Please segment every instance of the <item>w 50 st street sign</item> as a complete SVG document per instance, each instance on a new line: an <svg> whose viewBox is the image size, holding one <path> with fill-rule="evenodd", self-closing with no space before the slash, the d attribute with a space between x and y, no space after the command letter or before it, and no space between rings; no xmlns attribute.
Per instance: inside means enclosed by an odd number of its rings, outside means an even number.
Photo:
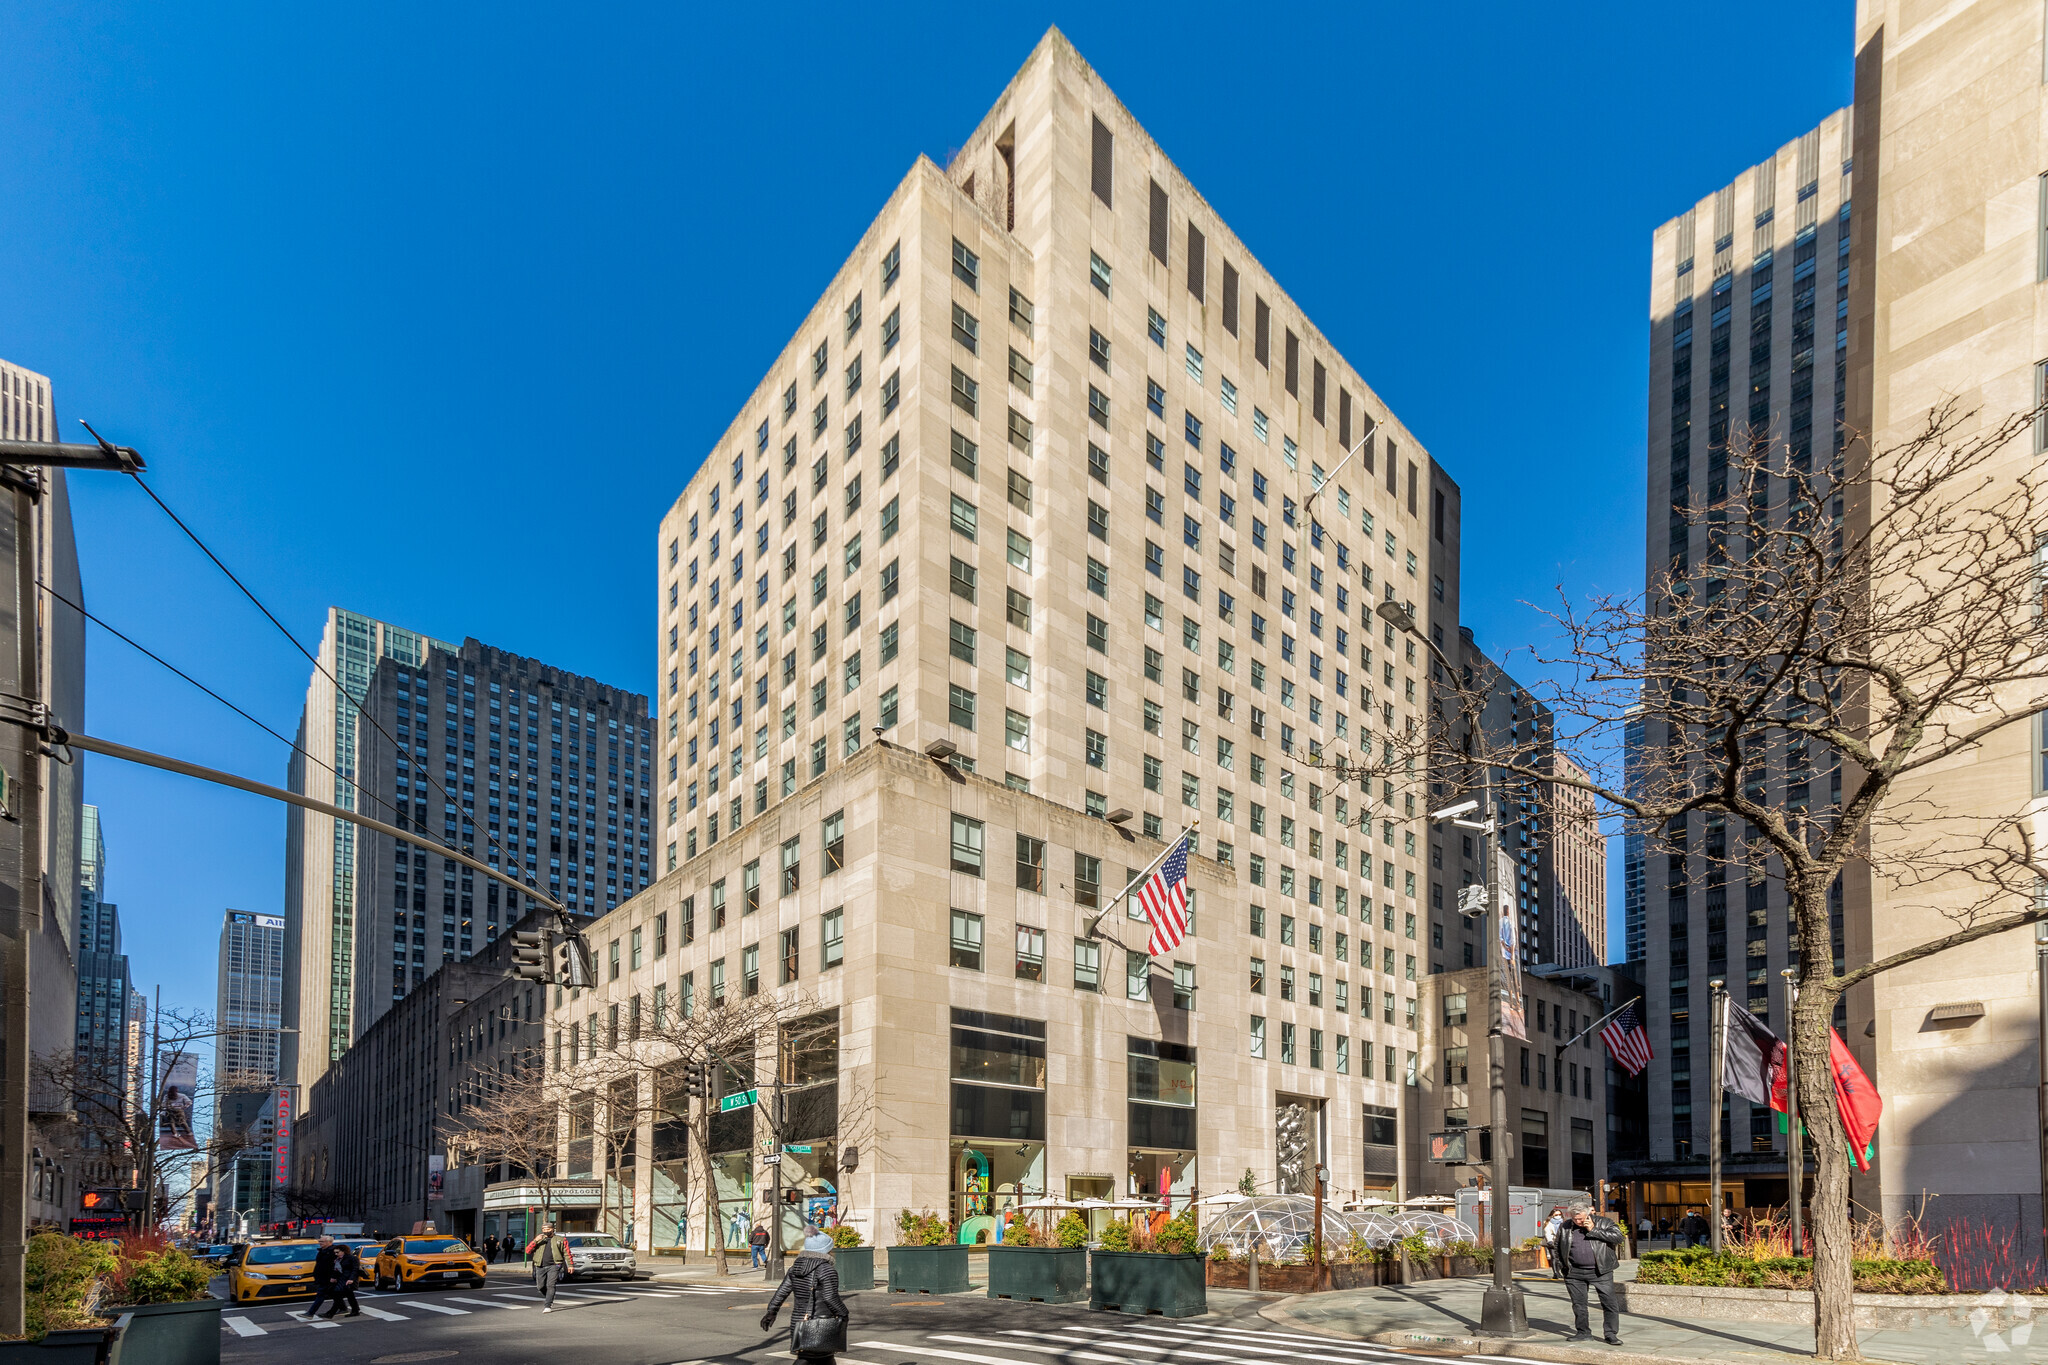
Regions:
<svg viewBox="0 0 2048 1365"><path fill-rule="evenodd" d="M720 1113L728 1112L752 1106L756 1103L758 1091L754 1088L750 1090L729 1095L722 1098L719 1103Z"/></svg>

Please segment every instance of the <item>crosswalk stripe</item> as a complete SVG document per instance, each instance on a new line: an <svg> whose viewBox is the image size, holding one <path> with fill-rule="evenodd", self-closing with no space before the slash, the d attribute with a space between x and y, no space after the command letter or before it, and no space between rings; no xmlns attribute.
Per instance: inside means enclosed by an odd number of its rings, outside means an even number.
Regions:
<svg viewBox="0 0 2048 1365"><path fill-rule="evenodd" d="M1199 1336L1190 1330L1148 1325L1132 1328L1137 1334L1174 1344L1160 1349L1173 1349L1179 1344L1190 1342L1235 1349L1263 1356L1274 1355L1285 1358L1318 1361L1335 1359L1380 1360L1400 1357L1403 1353L1387 1348L1329 1338L1298 1337L1292 1334L1264 1333L1221 1327L1203 1330ZM1077 1327L1075 1331L1092 1332L1097 1329ZM1302 1348L1313 1347L1304 1355Z"/></svg>
<svg viewBox="0 0 2048 1365"><path fill-rule="evenodd" d="M1243 1365L1273 1365L1265 1357L1316 1362L1338 1361L1371 1362L1401 1358L1401 1352L1332 1340L1320 1344L1315 1354L1260 1345L1240 1339L1249 1334L1240 1332L1229 1336L1190 1331L1169 1333L1153 1329L1137 1329L1165 1344L1156 1345L1129 1338L1136 1333L1126 1328L1113 1343L1099 1339L1101 1334L1113 1329L1075 1328L1066 1333L1008 1330L1003 1337L1035 1337L1050 1342L1108 1346L1113 1344L1120 1349L1167 1355L1173 1360L1239 1362ZM1122 1358L1071 1351L1064 1346L1037 1346L1019 1342L1016 1348L1086 1360L1108 1361ZM957 1336L935 1336L931 1339L990 1345L1007 1344L981 1338ZM1219 1348L1213 1351L1187 1349L1190 1344ZM1244 1362L1245 1354L1257 1355L1261 1360ZM1234 1350L1242 1354L1220 1353Z"/></svg>
<svg viewBox="0 0 2048 1365"><path fill-rule="evenodd" d="M573 1293L568 1291L557 1291L556 1298L577 1301L612 1302L628 1301L630 1296L614 1294L601 1294L586 1292Z"/></svg>
<svg viewBox="0 0 2048 1365"><path fill-rule="evenodd" d="M985 1338L963 1335L933 1334L931 1340L973 1345L999 1346L1039 1353L1057 1355L1065 1359L1099 1362L1109 1365L1130 1365L1126 1357L1101 1354L1085 1351L1073 1350L1070 1345L1043 1345L1025 1342L992 1341ZM1048 1334L1013 1332L1005 1335L1044 1335L1051 1341L1074 1340ZM1193 1358L1223 1359L1223 1357L1200 1357L1196 1352Z"/></svg>
<svg viewBox="0 0 2048 1365"><path fill-rule="evenodd" d="M454 1308L421 1300L413 1299L406 1301L406 1306L418 1309L446 1315L468 1315L470 1310Z"/></svg>
<svg viewBox="0 0 2048 1365"><path fill-rule="evenodd" d="M906 1352L943 1359L968 1362L972 1365L1019 1365L1014 1357L999 1357L880 1341L867 1341L851 1344L855 1349L880 1349L892 1352ZM1116 1362L1116 1365L1126 1365L1122 1358L1075 1353L1074 1358ZM951 1340L955 1338L933 1338Z"/></svg>
<svg viewBox="0 0 2048 1365"><path fill-rule="evenodd" d="M339 1324L335 1322L318 1320L310 1317L302 1310L288 1310L287 1317L307 1326L317 1329L333 1329L338 1328Z"/></svg>
<svg viewBox="0 0 2048 1365"><path fill-rule="evenodd" d="M515 1311L523 1309L528 1305L522 1304L499 1304L489 1300L457 1296L450 1296L450 1301L454 1302L499 1308Z"/></svg>
<svg viewBox="0 0 2048 1365"><path fill-rule="evenodd" d="M223 1318L223 1323L240 1337L253 1337L267 1335L267 1330L257 1325L246 1316L228 1316Z"/></svg>
<svg viewBox="0 0 2048 1365"><path fill-rule="evenodd" d="M360 1310L364 1316L386 1321L406 1321L410 1319L405 1315L389 1312L378 1308L364 1306Z"/></svg>
<svg viewBox="0 0 2048 1365"><path fill-rule="evenodd" d="M1256 1331L1223 1327L1185 1328L1148 1324L1116 1329L1076 1326L1067 1330L1094 1336L1112 1332L1121 1339L1134 1334L1176 1344L1194 1343L1234 1348L1258 1354L1310 1360L1349 1359L1379 1360L1402 1357L1403 1353L1389 1348L1301 1334ZM1282 1347L1311 1347L1315 1349L1308 1355ZM1147 1347L1154 1350L1173 1347Z"/></svg>

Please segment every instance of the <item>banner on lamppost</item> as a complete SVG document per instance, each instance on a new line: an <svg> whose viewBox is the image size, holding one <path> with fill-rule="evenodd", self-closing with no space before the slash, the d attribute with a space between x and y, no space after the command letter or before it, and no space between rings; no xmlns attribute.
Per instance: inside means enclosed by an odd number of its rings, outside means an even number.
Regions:
<svg viewBox="0 0 2048 1365"><path fill-rule="evenodd" d="M1515 896L1514 869L1505 855L1497 849L1494 858L1497 880L1497 945L1501 987L1501 1027L1503 1035L1527 1041L1526 1009L1521 979L1519 925Z"/></svg>
<svg viewBox="0 0 2048 1365"><path fill-rule="evenodd" d="M157 1138L159 1148L167 1150L194 1150L196 1146L194 1123L194 1102L197 1080L198 1057L194 1052L174 1051L162 1065L158 1088L158 1115Z"/></svg>

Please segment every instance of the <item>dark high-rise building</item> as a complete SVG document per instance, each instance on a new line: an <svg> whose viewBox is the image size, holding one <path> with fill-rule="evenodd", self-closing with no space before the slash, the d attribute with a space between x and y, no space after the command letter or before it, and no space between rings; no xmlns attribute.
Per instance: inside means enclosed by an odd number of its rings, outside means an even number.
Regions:
<svg viewBox="0 0 2048 1365"><path fill-rule="evenodd" d="M370 721L358 725L358 780L374 814L422 836L414 843L363 829L356 834L354 1037L444 962L468 958L534 904L521 888L538 887L580 915L595 915L613 908L649 883L651 735L648 698L469 640L457 649L431 644L418 666L387 655L377 666L364 698ZM456 847L506 871L502 882L440 856L441 848Z"/></svg>

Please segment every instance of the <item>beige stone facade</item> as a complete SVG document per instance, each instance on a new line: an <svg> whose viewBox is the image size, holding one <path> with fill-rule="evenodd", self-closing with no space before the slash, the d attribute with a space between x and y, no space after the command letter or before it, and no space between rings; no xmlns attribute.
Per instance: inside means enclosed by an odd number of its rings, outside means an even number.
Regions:
<svg viewBox="0 0 2048 1365"><path fill-rule="evenodd" d="M1422 718L1429 683L1420 649L1371 616L1380 599L1408 601L1438 641L1456 627L1459 492L1057 32L1048 33L948 169L917 161L660 526L657 838L662 880L607 920L670 913L761 860L760 883L777 885L784 842L811 869L827 816L843 811L846 868L775 903L776 936L733 926L675 951L661 967L669 999L705 988L713 964L794 930L801 945L797 990L817 990L840 1011L842 1074L874 1095L880 1139L843 1186L850 1208L887 1224L899 1207L943 1207L961 1178L947 1068L954 1009L1044 1029L1045 1136L1032 1179L1051 1191L1156 1192L1161 1153L1176 1160L1175 1191L1285 1178L1275 1135L1308 1114L1340 1189L1393 1185L1392 1143L1364 1141L1374 1115L1392 1116L1413 1055L1427 887L1420 780L1343 786L1309 757L1360 757ZM1129 1000L1122 952L1101 946L1101 991L1076 987L1075 857L1136 870L1196 819L1197 933L1153 973L1150 1001ZM1132 1041L1193 1049L1193 1140L1132 1151L1181 1127L1129 1111ZM948 832L954 816L984 822L987 875L953 873ZM1018 892L1010 876L1017 836L1045 840L1046 894ZM957 915L981 915L982 968L951 967ZM1018 978L1011 952L1019 929L1044 931L1043 981ZM844 947L840 966L815 974L829 910ZM1175 964L1195 981L1192 1009L1171 1004ZM919 752L940 740L956 749L951 777ZM556 1032L595 1012L588 999L563 1005ZM1108 934L1136 944L1144 926L1111 916Z"/></svg>
<svg viewBox="0 0 2048 1365"><path fill-rule="evenodd" d="M1618 984L1625 999L1632 988L1598 967L1578 972L1527 974L1522 978L1530 1038L1507 1038L1504 1053L1510 1185L1596 1192L1607 1171L1607 1053L1598 1036L1585 1031L1611 1008ZM1492 1122L1488 1086L1488 983L1485 968L1429 976L1423 989L1420 1085L1410 1091L1411 1186L1417 1194L1452 1194L1457 1188L1489 1182L1491 1149L1479 1133ZM1444 1164L1428 1160L1427 1137L1469 1126L1466 1164Z"/></svg>
<svg viewBox="0 0 2048 1365"><path fill-rule="evenodd" d="M1882 451L1921 426L1930 407L1954 396L1988 425L2040 402L2040 363L2048 355L2047 222L2048 86L2044 86L2043 9L2025 0L1984 0L1942 7L1863 0L1857 14L1855 251L1852 266L1850 424ZM1893 1216L1919 1209L1925 1192L1934 1192L1936 1216L2018 1228L2028 1237L2041 1226L2044 1173L2039 1101L2039 967L2030 934L2024 931L1979 942L1888 974L1852 998L1847 1037L1886 1100L1874 1172L1859 1182L1856 1198ZM2021 714L2008 729L1937 774L1930 795L1946 808L1981 818L2025 817L2042 792L2039 719ZM1947 931L1942 913L1973 893L1961 887L1949 899L1900 895L1852 878L1845 900L1848 960L1886 954ZM2014 480L2039 468L2041 441L2014 441L1997 473ZM1941 1005L1976 1005L1982 1012L1936 1020Z"/></svg>

